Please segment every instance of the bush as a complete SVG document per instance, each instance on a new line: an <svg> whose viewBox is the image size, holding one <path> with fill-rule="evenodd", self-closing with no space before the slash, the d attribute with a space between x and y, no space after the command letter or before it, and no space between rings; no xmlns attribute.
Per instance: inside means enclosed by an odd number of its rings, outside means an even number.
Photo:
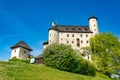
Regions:
<svg viewBox="0 0 120 80"><path fill-rule="evenodd" d="M45 65L49 66L62 70L70 72L78 73L81 74L94 76L95 74L95 68L87 61L83 59L77 55L76 54L75 52L70 46L62 44L58 45L59 44L52 44L50 45L45 49L43 53L44 63Z"/></svg>
<svg viewBox="0 0 120 80"><path fill-rule="evenodd" d="M26 63L30 63L30 59L21 60L14 57L15 58L13 58L8 61L12 62L10 61L15 62L19 62Z"/></svg>

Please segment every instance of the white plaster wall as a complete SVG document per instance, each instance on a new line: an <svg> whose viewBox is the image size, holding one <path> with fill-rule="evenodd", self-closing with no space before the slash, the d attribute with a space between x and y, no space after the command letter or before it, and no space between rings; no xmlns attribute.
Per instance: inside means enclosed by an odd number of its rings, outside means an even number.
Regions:
<svg viewBox="0 0 120 80"><path fill-rule="evenodd" d="M20 47L13 49L11 55L11 59L14 57L19 58L19 55Z"/></svg>
<svg viewBox="0 0 120 80"><path fill-rule="evenodd" d="M63 32L59 32L59 44L64 44L71 45L74 50L79 50L83 47L89 46L89 39L93 36L92 33L71 33ZM76 39L79 39L80 40L80 47L77 46L77 42ZM69 34L69 37L67 37L67 34ZM81 42L82 40L83 42L82 44ZM74 35L74 37L71 36ZM85 36L88 35L88 37ZM69 43L67 43L68 40ZM72 43L73 40L74 43ZM81 36L82 34L82 38ZM87 42L88 40L88 44Z"/></svg>
<svg viewBox="0 0 120 80"><path fill-rule="evenodd" d="M49 30L49 44L55 43L59 43L59 32L55 30Z"/></svg>
<svg viewBox="0 0 120 80"><path fill-rule="evenodd" d="M21 47L19 47L14 49L13 48L11 55L11 60L14 56L15 57L19 59L27 59L29 55L30 51ZM24 51L25 51L25 52L24 53Z"/></svg>
<svg viewBox="0 0 120 80"><path fill-rule="evenodd" d="M96 19L93 18L89 20L89 25L90 29L93 33L93 37L94 35L99 33L98 30L98 24Z"/></svg>

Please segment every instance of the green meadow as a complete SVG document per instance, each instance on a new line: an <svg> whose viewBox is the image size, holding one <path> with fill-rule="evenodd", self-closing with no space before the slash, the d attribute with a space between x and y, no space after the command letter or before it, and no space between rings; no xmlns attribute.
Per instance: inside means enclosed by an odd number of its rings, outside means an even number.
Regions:
<svg viewBox="0 0 120 80"><path fill-rule="evenodd" d="M88 76L77 74L67 72L51 68L46 66L42 64L29 64L17 62L0 62L0 80L112 80L109 77L98 72L96 72L96 76L92 77L93 76Z"/></svg>

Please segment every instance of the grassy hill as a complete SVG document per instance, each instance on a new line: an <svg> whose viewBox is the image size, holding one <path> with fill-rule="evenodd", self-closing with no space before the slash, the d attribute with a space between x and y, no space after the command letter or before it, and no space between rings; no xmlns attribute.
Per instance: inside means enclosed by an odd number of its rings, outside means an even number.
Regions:
<svg viewBox="0 0 120 80"><path fill-rule="evenodd" d="M48 67L44 66L46 65L34 64L27 64L23 63L7 62L0 62L0 80L112 80L106 76L102 74L97 72L97 73L95 77L88 76L77 74L66 72L55 69Z"/></svg>

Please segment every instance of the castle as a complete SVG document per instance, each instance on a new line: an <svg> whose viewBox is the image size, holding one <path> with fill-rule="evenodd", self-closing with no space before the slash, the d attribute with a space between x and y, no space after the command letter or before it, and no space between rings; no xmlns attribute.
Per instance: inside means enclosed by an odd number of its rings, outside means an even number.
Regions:
<svg viewBox="0 0 120 80"><path fill-rule="evenodd" d="M52 22L52 26L49 30L48 28L48 35L49 33L48 40L48 41L43 43L44 50L49 44L55 43L60 44L72 45L71 46L76 52L78 55L82 50L82 48L89 46L89 39L99 33L98 29L97 18L95 16L91 16L88 20L89 22L89 26L79 26L63 25L58 25L54 22ZM10 48L12 49L11 58L17 57L15 58L22 59L27 59L29 57L30 53L33 50L23 41L21 41L17 43ZM83 56L83 58L90 60L91 60L91 56L89 52L86 52L87 55Z"/></svg>
<svg viewBox="0 0 120 80"><path fill-rule="evenodd" d="M54 43L63 44L71 45L71 46L77 53L81 52L81 48L89 46L89 39L99 33L98 29L97 18L95 16L91 16L88 20L89 24L89 26L79 26L63 25L58 25L54 22L52 22L52 26L49 30L48 28L48 35L49 33L48 40L48 41L43 43L44 49L50 44ZM89 54L83 57L84 58L90 60L91 60L91 55Z"/></svg>

